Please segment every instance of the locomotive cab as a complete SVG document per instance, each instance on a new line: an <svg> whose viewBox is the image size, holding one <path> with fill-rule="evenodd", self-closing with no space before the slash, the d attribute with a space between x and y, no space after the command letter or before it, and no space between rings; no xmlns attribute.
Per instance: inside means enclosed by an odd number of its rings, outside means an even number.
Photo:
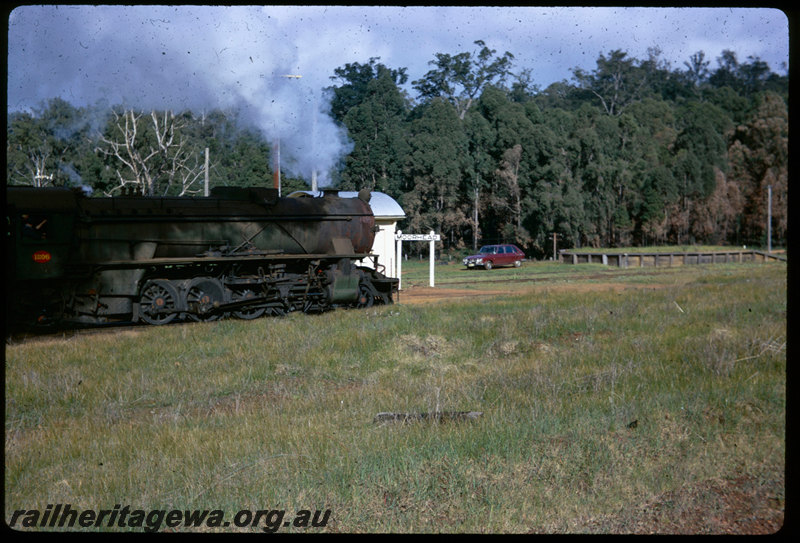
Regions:
<svg viewBox="0 0 800 543"><path fill-rule="evenodd" d="M58 279L63 277L72 244L76 211L75 194L68 189L58 190L45 194L34 189L20 191L20 196L7 209L7 222L9 230L7 234L9 263L14 263L7 268L14 276L10 279L19 281L48 279Z"/></svg>

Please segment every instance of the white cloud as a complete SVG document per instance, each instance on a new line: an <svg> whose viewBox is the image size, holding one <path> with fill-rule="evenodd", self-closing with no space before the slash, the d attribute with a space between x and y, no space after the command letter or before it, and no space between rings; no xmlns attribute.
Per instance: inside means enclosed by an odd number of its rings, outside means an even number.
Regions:
<svg viewBox="0 0 800 543"><path fill-rule="evenodd" d="M317 150L340 143L341 135L328 119L311 115L315 105L324 106L318 91L330 83L335 69L349 63L366 63L374 56L391 69L406 68L410 81L423 77L437 53L456 54L477 49L473 42L481 39L499 55L509 50L515 57L516 69L532 68L534 82L542 87L571 76L573 68L593 69L599 54L620 48L636 58L645 58L647 48L657 44L675 69L700 49L713 64L724 48L734 50L741 61L757 55L777 72L788 59L788 22L782 12L772 9L703 9L498 7L488 8L457 7L193 6L22 6L13 11L9 19L8 106L11 110L31 107L57 95L79 106L102 101L157 108L207 108L241 105L264 131L297 147L298 155L308 155L308 126L316 126ZM286 74L302 74L302 79L285 79Z"/></svg>

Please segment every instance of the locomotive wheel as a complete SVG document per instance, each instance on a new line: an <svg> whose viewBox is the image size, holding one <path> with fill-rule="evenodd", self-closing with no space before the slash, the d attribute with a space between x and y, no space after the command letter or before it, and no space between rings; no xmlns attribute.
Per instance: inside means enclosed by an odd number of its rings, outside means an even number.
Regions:
<svg viewBox="0 0 800 543"><path fill-rule="evenodd" d="M217 279L206 277L197 277L191 280L185 292L185 306L189 318L195 321L212 321L217 320L223 316L221 313L213 311L217 305L225 302L225 291L221 282Z"/></svg>
<svg viewBox="0 0 800 543"><path fill-rule="evenodd" d="M250 320L258 318L265 314L267 308L263 307L258 307L251 309L245 309L238 311L234 311L233 315L239 319ZM233 301L239 301L257 297L256 293L251 290L246 290L242 291L234 292L233 297Z"/></svg>
<svg viewBox="0 0 800 543"><path fill-rule="evenodd" d="M161 312L167 310L173 310L177 309L179 297L177 290L168 280L158 279L148 282L143 289L140 300L140 311L142 320L150 324L155 325L167 324L176 318L177 312Z"/></svg>
<svg viewBox="0 0 800 543"><path fill-rule="evenodd" d="M361 281L359 285L359 293L357 303L357 308L368 308L373 306L378 295L372 284L368 282Z"/></svg>

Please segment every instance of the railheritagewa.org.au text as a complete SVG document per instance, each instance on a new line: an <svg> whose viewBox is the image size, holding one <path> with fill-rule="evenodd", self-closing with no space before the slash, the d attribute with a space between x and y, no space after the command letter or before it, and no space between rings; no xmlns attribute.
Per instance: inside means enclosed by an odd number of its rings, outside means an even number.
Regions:
<svg viewBox="0 0 800 543"><path fill-rule="evenodd" d="M156 532L163 529L250 528L270 533L283 529L317 529L326 527L330 519L331 510L308 510L302 509L292 513L279 509L240 510L231 515L220 509L201 509L191 510L169 509L135 509L127 505L116 504L110 509L76 509L69 504L48 504L44 510L36 509L18 509L13 511L8 522L10 529L41 529L66 528L70 529L91 528L104 528L141 529L146 532Z"/></svg>

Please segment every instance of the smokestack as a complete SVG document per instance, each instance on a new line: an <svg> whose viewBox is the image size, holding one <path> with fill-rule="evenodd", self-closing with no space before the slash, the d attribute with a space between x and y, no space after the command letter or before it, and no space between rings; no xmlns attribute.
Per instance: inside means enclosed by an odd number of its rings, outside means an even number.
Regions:
<svg viewBox="0 0 800 543"><path fill-rule="evenodd" d="M278 192L278 196L280 196L280 140L276 139L273 143L272 151L273 157L273 175L274 187Z"/></svg>

